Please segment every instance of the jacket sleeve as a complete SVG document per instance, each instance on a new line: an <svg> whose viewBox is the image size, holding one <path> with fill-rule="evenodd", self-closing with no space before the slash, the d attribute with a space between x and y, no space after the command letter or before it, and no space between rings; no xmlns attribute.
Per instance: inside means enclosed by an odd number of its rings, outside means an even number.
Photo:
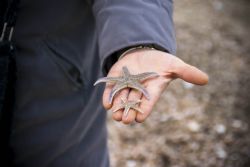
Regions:
<svg viewBox="0 0 250 167"><path fill-rule="evenodd" d="M92 0L93 7L93 11L96 21L98 37L99 52L100 54L102 68L103 70L108 58L118 51L128 47L133 46L144 44L152 44L164 49L171 54L175 54L176 49L174 29L172 16L173 14L173 4L172 0Z"/></svg>

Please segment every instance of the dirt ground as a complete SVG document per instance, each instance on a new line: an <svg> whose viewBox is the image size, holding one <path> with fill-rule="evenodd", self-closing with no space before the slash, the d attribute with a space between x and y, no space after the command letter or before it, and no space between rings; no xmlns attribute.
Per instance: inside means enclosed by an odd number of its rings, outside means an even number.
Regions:
<svg viewBox="0 0 250 167"><path fill-rule="evenodd" d="M109 145L111 163L112 167L250 167L250 65L250 2L246 0L175 0L175 10L174 17L177 41L178 47L177 52L177 56L189 63L198 67L209 74L210 78L209 85L202 87L186 83L180 80L172 82L161 98L150 117L143 124L134 124L127 126L116 122L111 119L111 115L108 115Z"/></svg>

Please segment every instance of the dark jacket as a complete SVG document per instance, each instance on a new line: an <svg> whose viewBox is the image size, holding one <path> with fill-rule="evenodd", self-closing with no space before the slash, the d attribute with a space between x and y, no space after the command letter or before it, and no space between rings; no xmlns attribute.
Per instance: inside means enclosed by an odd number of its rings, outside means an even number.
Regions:
<svg viewBox="0 0 250 167"><path fill-rule="evenodd" d="M140 44L153 44L161 47L173 54L175 53L175 44L172 17L172 0L69 0L21 0L21 4L14 36L14 40L17 44L17 64L18 72L16 100L16 105L13 118L13 125L11 137L11 146L14 152L14 164L19 167L109 167L107 144L106 113L102 108L101 101L103 87L93 87L93 83L99 77L107 62L114 59L108 59L115 53L124 48Z"/></svg>

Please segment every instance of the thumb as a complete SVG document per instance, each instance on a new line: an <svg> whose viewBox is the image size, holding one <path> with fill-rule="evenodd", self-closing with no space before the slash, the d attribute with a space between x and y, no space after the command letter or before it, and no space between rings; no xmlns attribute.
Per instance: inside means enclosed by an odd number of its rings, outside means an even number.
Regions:
<svg viewBox="0 0 250 167"><path fill-rule="evenodd" d="M184 81L192 83L198 85L203 85L207 84L209 79L208 75L197 68L186 63L182 61L178 61L178 62L175 67L173 71L171 72L173 73L175 77L183 79Z"/></svg>

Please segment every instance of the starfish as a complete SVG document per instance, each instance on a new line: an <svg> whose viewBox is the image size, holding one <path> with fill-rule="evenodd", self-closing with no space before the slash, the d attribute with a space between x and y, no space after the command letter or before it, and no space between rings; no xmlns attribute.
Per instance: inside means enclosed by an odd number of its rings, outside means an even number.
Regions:
<svg viewBox="0 0 250 167"><path fill-rule="evenodd" d="M130 109L133 109L143 114L144 112L139 109L140 108L136 106L141 102L141 100L133 101L126 101L123 99L121 99L122 101L121 105L117 108L113 110L114 109L110 109L110 111L114 112L113 113L118 111L119 110L124 108L124 113L127 118L128 113Z"/></svg>
<svg viewBox="0 0 250 167"><path fill-rule="evenodd" d="M159 76L157 73L153 72L147 72L135 75L130 74L130 73L126 66L125 65L122 69L123 71L123 75L119 77L104 77L99 79L95 82L94 86L99 83L104 82L116 83L115 84L115 85L112 89L109 98L109 103L111 104L116 93L121 90L128 87L131 88L135 89L143 93L144 96L148 99L150 99L149 93L148 92L143 86L140 82L150 78Z"/></svg>

